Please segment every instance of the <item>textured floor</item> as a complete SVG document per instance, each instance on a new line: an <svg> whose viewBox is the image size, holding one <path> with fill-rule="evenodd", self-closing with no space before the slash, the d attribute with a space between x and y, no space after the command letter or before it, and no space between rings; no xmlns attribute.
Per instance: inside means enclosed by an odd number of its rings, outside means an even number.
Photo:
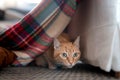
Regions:
<svg viewBox="0 0 120 80"><path fill-rule="evenodd" d="M74 68L65 70L61 69L63 70L59 69L55 70L50 70L46 68L37 67L33 66L25 67L11 67L5 68L1 70L0 71L0 80L120 80L120 79L115 79L112 75L112 73L107 73L103 71L98 68L97 68L87 65L82 64L82 65L75 66Z"/></svg>

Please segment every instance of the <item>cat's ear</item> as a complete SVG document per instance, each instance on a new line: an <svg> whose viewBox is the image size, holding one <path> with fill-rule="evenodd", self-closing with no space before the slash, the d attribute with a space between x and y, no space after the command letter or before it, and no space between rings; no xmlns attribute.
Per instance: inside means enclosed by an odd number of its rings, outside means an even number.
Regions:
<svg viewBox="0 0 120 80"><path fill-rule="evenodd" d="M56 37L54 40L54 49L58 49L60 45L60 43L58 39Z"/></svg>
<svg viewBox="0 0 120 80"><path fill-rule="evenodd" d="M77 46L79 49L80 47L80 36L78 36L74 42L73 44Z"/></svg>

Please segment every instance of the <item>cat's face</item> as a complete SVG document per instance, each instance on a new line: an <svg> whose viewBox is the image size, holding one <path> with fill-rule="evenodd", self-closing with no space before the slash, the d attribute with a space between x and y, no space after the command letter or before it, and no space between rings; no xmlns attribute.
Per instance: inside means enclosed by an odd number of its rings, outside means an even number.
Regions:
<svg viewBox="0 0 120 80"><path fill-rule="evenodd" d="M57 44L57 43L53 45L57 45L57 48L54 49L54 58L57 64L59 64L68 68L72 68L78 61L80 58L81 53L79 49L79 45L78 47L79 44L79 40L78 42L74 43L76 42L72 43L73 42L61 43Z"/></svg>

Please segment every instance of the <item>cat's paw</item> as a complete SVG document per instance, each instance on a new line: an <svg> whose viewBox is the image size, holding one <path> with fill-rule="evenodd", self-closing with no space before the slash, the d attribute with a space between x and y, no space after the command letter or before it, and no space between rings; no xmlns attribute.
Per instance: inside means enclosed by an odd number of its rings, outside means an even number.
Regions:
<svg viewBox="0 0 120 80"><path fill-rule="evenodd" d="M57 69L57 67L55 66L49 66L49 69Z"/></svg>

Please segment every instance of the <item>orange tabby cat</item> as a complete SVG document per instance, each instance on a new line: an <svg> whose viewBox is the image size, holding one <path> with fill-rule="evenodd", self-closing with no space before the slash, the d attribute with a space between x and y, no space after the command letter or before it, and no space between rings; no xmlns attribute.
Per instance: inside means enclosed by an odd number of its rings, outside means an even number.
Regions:
<svg viewBox="0 0 120 80"><path fill-rule="evenodd" d="M81 53L79 49L79 42L80 38L78 36L77 38L74 42L70 42L70 40L67 34L63 33L58 37L59 38L54 39L53 44L46 52L35 59L35 63L39 66L44 66L48 65L49 69L56 69L58 65L59 67L60 65L67 68L72 68L79 60Z"/></svg>

